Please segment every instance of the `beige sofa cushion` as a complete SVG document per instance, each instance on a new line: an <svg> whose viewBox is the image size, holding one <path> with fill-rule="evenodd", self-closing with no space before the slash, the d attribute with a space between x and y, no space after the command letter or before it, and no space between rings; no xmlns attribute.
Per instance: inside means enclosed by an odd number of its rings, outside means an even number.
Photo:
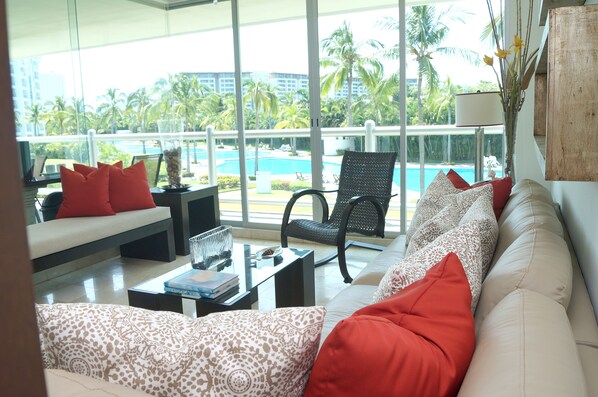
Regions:
<svg viewBox="0 0 598 397"><path fill-rule="evenodd" d="M154 208L122 212L112 216L106 216L65 218L34 224L26 226L31 260L78 246L160 221L171 217L169 207L156 207Z"/></svg>
<svg viewBox="0 0 598 397"><path fill-rule="evenodd" d="M525 196L534 195L539 199L551 203L552 199L550 191L545 187L539 183L533 180L529 179L522 179L517 182L513 187L511 191L511 197L522 195L527 195Z"/></svg>
<svg viewBox="0 0 598 397"><path fill-rule="evenodd" d="M524 233L510 245L491 270L483 282L480 298L475 316L478 327L492 310L503 298L516 289L529 289L542 294L556 301L566 309L570 301L572 286L572 269L570 255L565 241L559 236L549 231L541 229L535 229Z"/></svg>
<svg viewBox="0 0 598 397"><path fill-rule="evenodd" d="M401 235L396 238L379 254L371 261L366 266L353 280L352 285L372 285L377 286L389 267L397 263L404 258L405 246L405 235Z"/></svg>
<svg viewBox="0 0 598 397"><path fill-rule="evenodd" d="M36 305L42 355L45 368L64 369L135 388L156 396L189 396L268 395L301 396L318 349L325 309L321 307L282 308L266 312L247 310L229 311L192 319L181 314L163 311L152 311L120 305L78 304Z"/></svg>
<svg viewBox="0 0 598 397"><path fill-rule="evenodd" d="M558 219L553 205L539 200L532 200L523 202L513 209L506 218L501 217L502 224L499 225L499 236L497 245L492 263L492 267L511 243L524 233L535 228L545 229L563 237L563 227Z"/></svg>
<svg viewBox="0 0 598 397"><path fill-rule="evenodd" d="M482 325L477 336L476 350L458 396L463 397L491 396L496 397L540 397L587 396L586 384L576 346L565 310L562 305L536 292L521 289L513 292L503 299L488 316Z"/></svg>
<svg viewBox="0 0 598 397"><path fill-rule="evenodd" d="M64 370L54 369L44 369L47 395L49 397L146 397L151 395L130 388L105 381L92 378L84 375L68 372Z"/></svg>
<svg viewBox="0 0 598 397"><path fill-rule="evenodd" d="M338 322L351 316L356 311L366 306L371 304L372 296L377 289L377 285L352 285L340 291L326 306L326 313L322 330L320 345L321 346L326 338L334 328Z"/></svg>

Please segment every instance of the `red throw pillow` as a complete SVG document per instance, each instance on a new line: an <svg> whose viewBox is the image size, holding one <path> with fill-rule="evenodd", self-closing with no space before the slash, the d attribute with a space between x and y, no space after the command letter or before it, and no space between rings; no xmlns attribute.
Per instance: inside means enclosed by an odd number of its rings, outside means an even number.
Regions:
<svg viewBox="0 0 598 397"><path fill-rule="evenodd" d="M493 207L496 218L498 220L507 201L510 195L512 187L512 179L509 177L480 182L471 185L464 180L458 173L451 169L447 174L448 178L457 189L466 190L478 187L483 185L490 184L493 186Z"/></svg>
<svg viewBox="0 0 598 397"><path fill-rule="evenodd" d="M115 214L109 200L109 171L106 167L94 171L85 176L78 172L72 171L62 166L60 170L63 193L63 200L58 212L56 218L113 215Z"/></svg>
<svg viewBox="0 0 598 397"><path fill-rule="evenodd" d="M450 169L447 174L447 177L452 183L455 188L463 190L468 189L471 185L466 181L456 172L452 169Z"/></svg>
<svg viewBox="0 0 598 397"><path fill-rule="evenodd" d="M100 169L108 167L110 176L109 185L110 202L115 212L121 212L140 209L153 208L156 206L152 196L147 178L146 169L143 161L140 161L125 169L121 169L116 166L109 165L100 167Z"/></svg>
<svg viewBox="0 0 598 397"><path fill-rule="evenodd" d="M456 254L450 253L428 271L425 277L383 301L363 308L338 324L324 342L314 364L304 396L455 396L458 392L472 357L475 345L475 332L474 321L471 311L471 292L464 270Z"/></svg>
<svg viewBox="0 0 598 397"><path fill-rule="evenodd" d="M98 168L86 165L77 163L73 164L73 167L75 171L80 173L85 176L97 169L108 164L97 162L97 164ZM122 161L117 161L117 162L112 165L114 166L121 169L123 169L123 165Z"/></svg>

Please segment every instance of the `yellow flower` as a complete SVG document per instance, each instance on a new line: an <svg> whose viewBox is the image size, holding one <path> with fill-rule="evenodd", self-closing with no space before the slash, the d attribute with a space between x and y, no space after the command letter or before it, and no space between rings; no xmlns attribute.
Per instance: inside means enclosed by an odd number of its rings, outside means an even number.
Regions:
<svg viewBox="0 0 598 397"><path fill-rule="evenodd" d="M493 66L493 57L485 55L484 54L483 60L486 65Z"/></svg>
<svg viewBox="0 0 598 397"><path fill-rule="evenodd" d="M522 39L516 35L514 37L514 41L513 45L515 53L518 53L524 45Z"/></svg>
<svg viewBox="0 0 598 397"><path fill-rule="evenodd" d="M498 47L497 50L497 52L495 54L498 58L503 59L505 59L510 52L511 51L505 50L504 50Z"/></svg>

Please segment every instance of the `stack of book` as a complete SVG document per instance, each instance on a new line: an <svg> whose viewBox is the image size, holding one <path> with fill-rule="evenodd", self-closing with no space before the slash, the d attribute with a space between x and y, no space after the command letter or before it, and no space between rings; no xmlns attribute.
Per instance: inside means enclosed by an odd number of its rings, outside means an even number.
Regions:
<svg viewBox="0 0 598 397"><path fill-rule="evenodd" d="M226 273L208 270L192 269L174 278L164 282L164 287L165 291L195 297L201 297L211 299L221 298L227 295L233 295L239 291L239 278L237 274Z"/></svg>

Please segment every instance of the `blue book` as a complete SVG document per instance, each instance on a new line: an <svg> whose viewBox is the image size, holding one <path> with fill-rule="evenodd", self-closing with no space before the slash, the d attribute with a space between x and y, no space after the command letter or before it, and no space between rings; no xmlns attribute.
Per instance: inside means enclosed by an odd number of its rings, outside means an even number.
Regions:
<svg viewBox="0 0 598 397"><path fill-rule="evenodd" d="M229 289L230 287L239 283L238 275L230 273L212 271L208 270L192 269L178 276L164 282L164 286L181 290L192 291L208 294L214 294L223 290Z"/></svg>
<svg viewBox="0 0 598 397"><path fill-rule="evenodd" d="M168 287L164 287L165 292L174 293L193 298L200 298L213 299L233 296L240 291L239 284L235 284L228 288L215 293L207 294L205 293Z"/></svg>

